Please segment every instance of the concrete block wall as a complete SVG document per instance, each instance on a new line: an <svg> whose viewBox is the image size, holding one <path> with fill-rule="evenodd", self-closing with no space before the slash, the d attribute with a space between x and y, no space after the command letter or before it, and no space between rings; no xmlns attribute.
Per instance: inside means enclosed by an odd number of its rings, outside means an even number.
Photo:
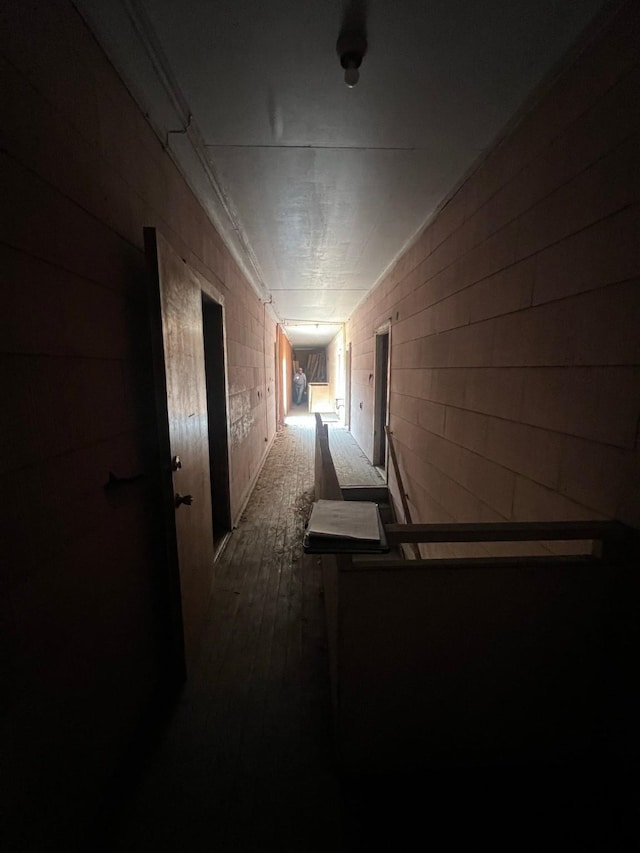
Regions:
<svg viewBox="0 0 640 853"><path fill-rule="evenodd" d="M276 327L70 1L3 3L0 36L1 183L0 266L3 306L0 315L0 430L4 440L1 469L0 656L3 676L0 727L3 839L17 840L12 849L80 849L84 823L165 675L165 621L159 602L165 556L160 503L153 473L158 465L142 226L157 226L180 255L225 296L231 442L232 510L237 515L275 430L272 354ZM120 477L145 476L117 494L104 491L110 471Z"/></svg>
<svg viewBox="0 0 640 853"><path fill-rule="evenodd" d="M336 399L344 397L344 377L345 362L344 331L342 327L327 346L327 369L329 386L328 395L332 405L335 405ZM344 409L336 410L337 414L344 413Z"/></svg>
<svg viewBox="0 0 640 853"><path fill-rule="evenodd" d="M414 519L428 522L616 518L636 525L640 523L638 427L640 408L640 6L627 2L545 90L472 172L351 318L346 333L353 346L351 430L368 456L373 452L374 329L391 319L390 422Z"/></svg>
<svg viewBox="0 0 640 853"><path fill-rule="evenodd" d="M233 269L228 279L228 290L235 296L230 306L225 294L226 341L227 340L230 441L232 460L231 495L232 518L237 518L247 499L275 433L274 349L276 336L275 323L233 262L229 259Z"/></svg>

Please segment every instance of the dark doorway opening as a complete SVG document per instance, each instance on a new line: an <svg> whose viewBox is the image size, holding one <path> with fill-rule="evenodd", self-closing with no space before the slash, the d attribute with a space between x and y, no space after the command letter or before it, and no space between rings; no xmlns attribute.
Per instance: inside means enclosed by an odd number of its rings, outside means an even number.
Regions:
<svg viewBox="0 0 640 853"><path fill-rule="evenodd" d="M352 344L349 342L346 353L345 376L345 426L350 429L351 421L351 382L352 360Z"/></svg>
<svg viewBox="0 0 640 853"><path fill-rule="evenodd" d="M389 371L389 329L376 334L375 365L374 429L373 465L386 470L387 442L385 428L388 421L388 393Z"/></svg>
<svg viewBox="0 0 640 853"><path fill-rule="evenodd" d="M229 476L228 431L227 419L223 307L203 293L202 302L208 420L210 481L211 487L212 523L214 546L217 551L227 533L231 530L231 518Z"/></svg>

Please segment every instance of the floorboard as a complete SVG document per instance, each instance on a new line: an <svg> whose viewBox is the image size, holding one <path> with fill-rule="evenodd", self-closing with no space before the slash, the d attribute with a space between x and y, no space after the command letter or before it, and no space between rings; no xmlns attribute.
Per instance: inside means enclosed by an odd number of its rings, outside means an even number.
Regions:
<svg viewBox="0 0 640 853"><path fill-rule="evenodd" d="M329 446L340 486L359 485L386 485L377 469L373 467L349 431L345 428L337 424L329 423Z"/></svg>

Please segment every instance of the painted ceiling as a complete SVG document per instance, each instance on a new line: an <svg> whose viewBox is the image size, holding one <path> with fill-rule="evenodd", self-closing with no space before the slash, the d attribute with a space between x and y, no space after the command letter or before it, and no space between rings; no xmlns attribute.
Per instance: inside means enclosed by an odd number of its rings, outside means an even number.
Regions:
<svg viewBox="0 0 640 853"><path fill-rule="evenodd" d="M260 296L267 303L295 345L299 328L320 344L345 320L487 149L598 12L603 0L371 0L364 2L328 0L79 0L79 7ZM355 27L366 34L368 46L356 87L347 88L335 46L339 33Z"/></svg>

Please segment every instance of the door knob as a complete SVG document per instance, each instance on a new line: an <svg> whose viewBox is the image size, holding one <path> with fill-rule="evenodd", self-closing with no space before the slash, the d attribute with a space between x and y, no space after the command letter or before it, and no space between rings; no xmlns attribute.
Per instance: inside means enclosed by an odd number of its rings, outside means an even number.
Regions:
<svg viewBox="0 0 640 853"><path fill-rule="evenodd" d="M182 495L176 491L175 496L175 507L178 508L183 504L191 507L193 500L192 494Z"/></svg>
<svg viewBox="0 0 640 853"><path fill-rule="evenodd" d="M177 455L172 458L171 469L174 472L179 470L182 468L182 464L179 456Z"/></svg>

